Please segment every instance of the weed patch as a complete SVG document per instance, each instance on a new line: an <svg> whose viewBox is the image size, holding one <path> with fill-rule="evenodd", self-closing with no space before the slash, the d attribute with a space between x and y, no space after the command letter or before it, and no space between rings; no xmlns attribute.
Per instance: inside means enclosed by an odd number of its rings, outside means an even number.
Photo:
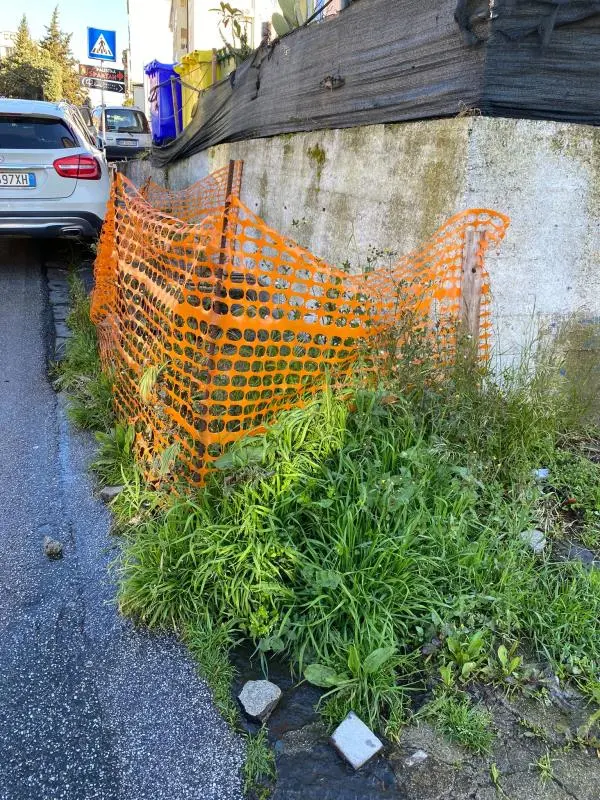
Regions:
<svg viewBox="0 0 600 800"><path fill-rule="evenodd" d="M118 564L120 610L147 625L179 631L190 647L223 715L234 725L238 714L229 689L234 671L227 665L232 633L256 646L266 668L270 654L286 656L295 675L325 689L319 710L332 727L351 710L393 739L411 713L415 692L433 697L421 711L449 737L478 752L488 752L493 738L488 713L469 700L469 686L479 680L513 691L543 692L543 672L550 670L596 699L600 661L600 571L555 556L554 545L577 531L577 540L598 551L600 465L594 460L598 431L580 424L583 415L551 352L495 378L466 357L442 376L410 339L407 352L376 360L378 372L342 394L328 390L280 416L264 434L239 440L217 462L204 488L175 496L146 488L131 459L131 432L105 417L97 468L104 481L122 476L125 488L113 505L125 541ZM81 299L73 322L80 327L61 380L77 388L77 369L100 370L90 353L95 347ZM247 785L261 785L255 774L270 774L264 732L248 743ZM549 539L543 552L536 555L519 534L540 525ZM141 389L149 392L157 375L148 372ZM550 470L546 482L535 478L540 466Z"/></svg>
<svg viewBox="0 0 600 800"><path fill-rule="evenodd" d="M83 282L77 276L71 275L70 282L71 309L67 322L72 331L72 337L67 341L64 360L56 368L55 387L67 393L70 401L69 414L73 421L81 427L95 431L107 432L112 428L114 421L112 383L109 377L103 373L99 357L97 333L89 315L90 303Z"/></svg>
<svg viewBox="0 0 600 800"><path fill-rule="evenodd" d="M423 717L432 719L436 727L450 739L477 753L489 753L495 737L492 727L492 719L490 713L479 706L473 705L467 696L453 693L443 692L420 712Z"/></svg>
<svg viewBox="0 0 600 800"><path fill-rule="evenodd" d="M600 613L599 573L587 571L578 564L534 555L518 534L534 524L545 489L533 478L536 467L549 465L565 493L575 484L586 514L593 520L600 468L589 460L572 474L560 465L580 456L565 448L563 396L538 375L506 374L501 385L479 371L432 384L424 382L408 392L388 382L382 389L359 388L343 400L329 391L281 417L264 435L239 441L220 460L206 487L192 497L182 498L128 539L121 563L120 609L150 624L184 629L207 611L215 621L235 626L265 654L286 653L295 672L326 689L320 710L332 725L351 710L393 735L406 717L413 691L446 669L445 681L456 687L485 679L514 688L535 682L535 670L523 667L523 659L550 665L562 677L575 677L582 686L594 679L600 655L597 619ZM476 722L480 715L456 700L440 703L440 709Z"/></svg>

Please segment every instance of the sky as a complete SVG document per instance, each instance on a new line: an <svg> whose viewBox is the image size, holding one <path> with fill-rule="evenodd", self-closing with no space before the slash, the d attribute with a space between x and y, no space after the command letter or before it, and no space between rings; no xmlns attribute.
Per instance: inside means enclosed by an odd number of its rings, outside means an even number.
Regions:
<svg viewBox="0 0 600 800"><path fill-rule="evenodd" d="M87 26L116 30L117 66L122 66L121 53L128 47L127 0L15 0L0 0L0 31L15 31L23 14L27 16L28 21L33 38L40 39L45 33L45 26L48 25L55 6L59 5L60 24L63 31L74 34L71 41L74 58L83 63L95 63L87 60ZM119 96L109 92L106 99L110 102L120 102ZM93 103L100 102L94 90L92 96Z"/></svg>

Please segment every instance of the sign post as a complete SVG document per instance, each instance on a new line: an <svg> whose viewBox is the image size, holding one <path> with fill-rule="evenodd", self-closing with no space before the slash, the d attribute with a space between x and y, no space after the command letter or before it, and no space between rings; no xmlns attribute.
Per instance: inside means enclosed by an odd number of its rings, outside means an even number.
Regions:
<svg viewBox="0 0 600 800"><path fill-rule="evenodd" d="M100 60L100 70L103 71L104 67L104 61L116 62L116 31L96 28L88 27L88 58L94 60ZM101 133L103 142L105 143L105 101L104 92L105 84L103 80L100 87L101 89L101 106L102 110L101 121Z"/></svg>

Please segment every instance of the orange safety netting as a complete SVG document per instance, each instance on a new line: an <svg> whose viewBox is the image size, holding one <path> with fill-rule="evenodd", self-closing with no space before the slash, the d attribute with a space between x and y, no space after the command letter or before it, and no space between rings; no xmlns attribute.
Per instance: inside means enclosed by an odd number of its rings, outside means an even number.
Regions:
<svg viewBox="0 0 600 800"><path fill-rule="evenodd" d="M211 463L229 442L255 430L276 413L297 404L302 396L321 387L327 372L342 376L350 371L358 356L360 343L384 330L408 313L415 324L435 331L446 354L456 345L456 324L460 317L469 318L469 330L478 338L480 355L487 352L490 326L488 277L482 265L486 248L502 240L509 218L492 210L472 209L452 217L426 245L389 268L351 277L321 260L269 226L231 194L226 205L222 183L210 176L205 185L220 187L208 196L200 184L194 184L199 197L195 214L190 190L179 212L187 221L167 215L147 201L161 202L172 211L175 194L146 185L143 197L125 177L117 174L96 261L92 317L98 328L103 365L113 374L116 410L122 420L135 425L137 450L150 475L156 475L161 454L170 454L174 473L192 483L201 483ZM465 303L467 281L471 295L469 309Z"/></svg>
<svg viewBox="0 0 600 800"><path fill-rule="evenodd" d="M172 191L165 188L148 179L140 189L140 193L151 206L182 221L190 223L199 223L208 214L224 208L227 197L231 195L240 196L243 165L243 161L231 161L230 165L214 172L183 190Z"/></svg>

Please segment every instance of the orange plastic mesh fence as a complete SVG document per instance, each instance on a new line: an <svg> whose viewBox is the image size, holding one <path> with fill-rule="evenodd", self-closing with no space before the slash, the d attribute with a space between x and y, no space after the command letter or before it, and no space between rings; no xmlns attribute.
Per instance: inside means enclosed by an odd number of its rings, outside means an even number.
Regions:
<svg viewBox="0 0 600 800"><path fill-rule="evenodd" d="M214 172L183 190L177 191L172 191L165 188L148 179L140 190L141 195L146 199L151 206L182 221L190 223L200 223L206 215L223 209L228 196L233 195L239 197L240 193L243 167L243 161L233 161L227 166Z"/></svg>
<svg viewBox="0 0 600 800"><path fill-rule="evenodd" d="M160 196L158 189L145 189L146 199L122 175L117 175L96 262L92 317L98 327L103 365L113 373L118 417L136 426L136 451L146 465L149 478L157 477L161 453L163 465L171 459L172 472L192 483L201 483L211 463L229 442L260 427L267 418L300 402L300 397L322 386L326 373L344 376L357 360L360 343L409 314L415 325L434 331L445 353L451 353L456 343L456 321L470 312L482 356L487 352L489 333L489 280L482 264L487 247L502 240L509 219L495 211L472 209L451 218L426 245L388 269L374 270L369 275L348 276L271 228L233 196L214 213L200 214L196 223L170 217L147 202ZM466 308L462 292L469 280L471 309ZM186 205L188 219L196 218L192 206Z"/></svg>

